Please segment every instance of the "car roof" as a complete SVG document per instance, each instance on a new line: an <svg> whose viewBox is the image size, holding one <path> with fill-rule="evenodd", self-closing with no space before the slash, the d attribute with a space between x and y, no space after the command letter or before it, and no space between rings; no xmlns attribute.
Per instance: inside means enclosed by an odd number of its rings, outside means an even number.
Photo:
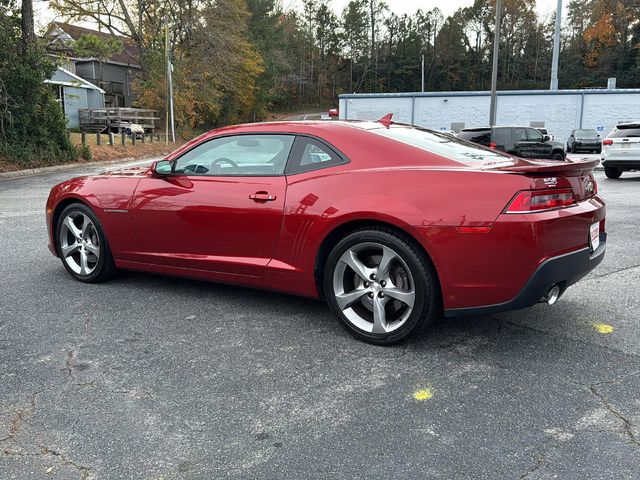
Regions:
<svg viewBox="0 0 640 480"><path fill-rule="evenodd" d="M618 128L622 127L623 129L626 128L640 128L640 122L630 122L626 123L620 123L616 125L616 128Z"/></svg>

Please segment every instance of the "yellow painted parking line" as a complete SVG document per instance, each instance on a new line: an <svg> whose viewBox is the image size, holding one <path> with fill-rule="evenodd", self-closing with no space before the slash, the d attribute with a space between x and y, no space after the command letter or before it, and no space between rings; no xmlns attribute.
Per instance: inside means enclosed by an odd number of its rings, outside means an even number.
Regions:
<svg viewBox="0 0 640 480"><path fill-rule="evenodd" d="M432 398L433 394L431 390L427 388L422 389L416 390L413 394L413 398L418 401L425 401Z"/></svg>
<svg viewBox="0 0 640 480"><path fill-rule="evenodd" d="M615 328L611 325L604 323L600 323L596 322L591 325L595 328L598 333L603 334L609 334L613 333L614 329Z"/></svg>

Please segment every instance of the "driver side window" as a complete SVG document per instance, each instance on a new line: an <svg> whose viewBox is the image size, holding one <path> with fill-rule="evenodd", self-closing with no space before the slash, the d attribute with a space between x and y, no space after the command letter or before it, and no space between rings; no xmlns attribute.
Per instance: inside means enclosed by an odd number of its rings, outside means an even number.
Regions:
<svg viewBox="0 0 640 480"><path fill-rule="evenodd" d="M528 128L527 130L528 138L530 141L539 142L543 142L543 136L541 132L537 130L532 128Z"/></svg>
<svg viewBox="0 0 640 480"><path fill-rule="evenodd" d="M205 142L188 151L175 161L173 171L176 174L214 176L274 176L283 175L287 161L294 139L293 135L277 135L239 135L216 138Z"/></svg>

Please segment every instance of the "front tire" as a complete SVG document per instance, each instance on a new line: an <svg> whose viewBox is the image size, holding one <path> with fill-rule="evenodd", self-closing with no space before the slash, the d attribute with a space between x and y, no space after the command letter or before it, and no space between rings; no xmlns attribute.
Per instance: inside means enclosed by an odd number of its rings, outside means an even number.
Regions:
<svg viewBox="0 0 640 480"><path fill-rule="evenodd" d="M565 159L565 155L559 152L555 152L553 155L553 159L557 160L562 161Z"/></svg>
<svg viewBox="0 0 640 480"><path fill-rule="evenodd" d="M84 204L74 203L65 208L59 216L55 232L56 247L58 254L65 268L75 279L87 283L98 283L109 279L114 276L116 269L108 243L100 222L91 209Z"/></svg>
<svg viewBox="0 0 640 480"><path fill-rule="evenodd" d="M618 179L621 175L622 174L622 170L617 168L610 167L606 167L604 168L605 174L606 176L611 179Z"/></svg>
<svg viewBox="0 0 640 480"><path fill-rule="evenodd" d="M439 290L436 273L428 257L410 238L391 230L380 228L368 228L355 231L347 236L336 245L328 256L324 272L324 292L330 307L343 327L353 336L365 342L380 345L391 345L406 341L433 321L439 310Z"/></svg>

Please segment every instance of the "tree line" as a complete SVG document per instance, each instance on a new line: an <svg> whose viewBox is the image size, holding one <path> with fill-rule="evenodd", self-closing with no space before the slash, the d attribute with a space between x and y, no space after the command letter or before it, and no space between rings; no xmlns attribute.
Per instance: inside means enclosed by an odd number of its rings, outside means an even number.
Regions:
<svg viewBox="0 0 640 480"><path fill-rule="evenodd" d="M426 91L481 90L489 89L496 0L478 0L446 17L438 8L417 11L414 15L396 15L383 0L351 0L342 11L335 11L330 0L301 0L297 8L283 9L278 0L54 0L50 3L65 20L89 22L138 46L142 71L134 85L139 105L164 111L167 97L165 74L165 28L168 24L169 44L173 62L176 118L179 130L185 134L223 124L264 119L268 112L332 106L340 93L420 91L421 85L421 64L424 57ZM42 82L53 72L53 65L33 31L31 1L0 0L0 39L4 47L0 53L0 157L24 159L77 156L64 133L64 119L51 92ZM563 24L559 74L561 88L605 87L608 77L616 77L618 87L640 87L640 2L636 0L570 0ZM498 86L502 89L547 89L549 83L554 17L540 18L535 13L535 0L503 0ZM91 38L77 44L77 50L101 58L121 44L99 45Z"/></svg>
<svg viewBox="0 0 640 480"><path fill-rule="evenodd" d="M425 88L429 91L458 90L486 90L490 86L495 0L477 0L470 6L459 9L447 17L437 8L408 15L395 15L383 0L351 0L341 12L334 11L330 0L301 0L298 8L284 10L277 0L178 0L170 2L151 0L53 0L54 8L68 19L90 20L105 30L130 38L140 48L143 73L136 87L142 105L163 110L167 99L164 75L164 22L167 15L174 66L176 118L182 128L202 128L219 124L263 118L268 111L333 105L340 93L420 91L422 57L425 62ZM640 2L636 0L571 0L564 24L560 60L560 88L602 87L608 77L617 76L619 87L640 87ZM499 89L533 89L549 87L554 18L537 18L534 0L504 0L500 46Z"/></svg>

